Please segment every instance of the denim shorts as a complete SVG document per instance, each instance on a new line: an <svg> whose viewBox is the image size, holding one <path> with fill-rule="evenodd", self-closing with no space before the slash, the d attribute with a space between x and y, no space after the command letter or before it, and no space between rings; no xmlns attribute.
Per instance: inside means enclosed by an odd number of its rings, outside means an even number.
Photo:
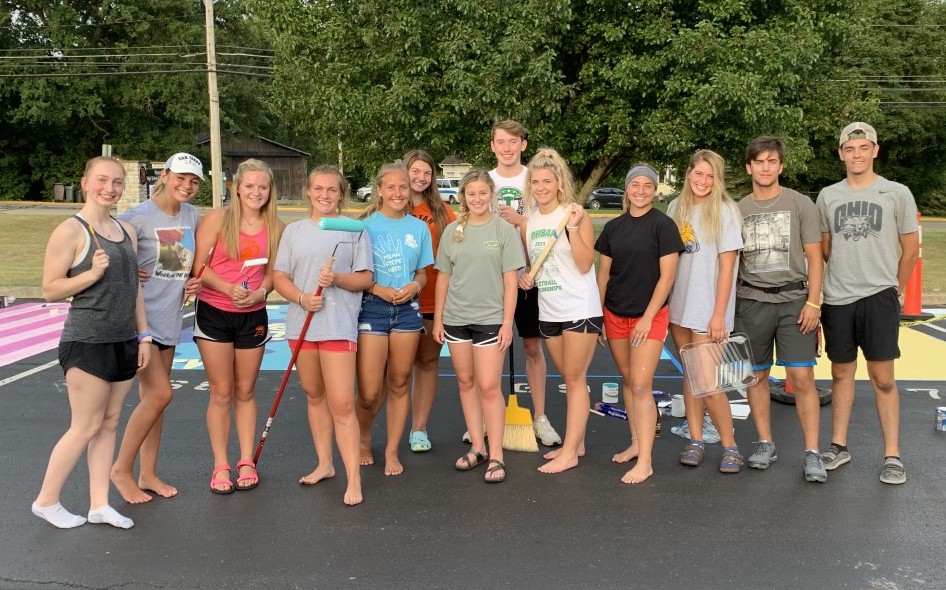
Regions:
<svg viewBox="0 0 946 590"><path fill-rule="evenodd" d="M424 332L424 327L419 303L416 298L406 303L395 305L377 296L366 292L363 297L361 309L358 321L358 334L380 335L385 336L393 332Z"/></svg>

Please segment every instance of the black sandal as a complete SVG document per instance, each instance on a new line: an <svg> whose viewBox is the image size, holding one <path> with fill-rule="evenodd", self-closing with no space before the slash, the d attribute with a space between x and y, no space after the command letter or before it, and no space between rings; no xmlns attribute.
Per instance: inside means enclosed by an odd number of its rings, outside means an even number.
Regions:
<svg viewBox="0 0 946 590"><path fill-rule="evenodd" d="M470 471L488 460L488 454L485 455L477 451L471 450L460 458L459 458L455 464L455 468L459 471ZM473 456L473 461L469 460L471 455Z"/></svg>
<svg viewBox="0 0 946 590"><path fill-rule="evenodd" d="M504 481L506 477L506 472L504 463L498 460L494 459L490 460L484 476L484 481L487 483L499 483ZM502 470L502 476L494 477L490 477L490 475Z"/></svg>

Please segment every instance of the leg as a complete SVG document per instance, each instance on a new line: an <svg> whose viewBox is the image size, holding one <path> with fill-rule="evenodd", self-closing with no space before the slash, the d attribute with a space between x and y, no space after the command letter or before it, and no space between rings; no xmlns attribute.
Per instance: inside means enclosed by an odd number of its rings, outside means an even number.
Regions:
<svg viewBox="0 0 946 590"><path fill-rule="evenodd" d="M152 346L153 356L148 366L139 373L139 390L141 401L132 412L126 425L121 445L111 473L111 479L126 502L135 504L150 501L153 497L144 492L135 480L133 472L135 458L153 432L160 436L160 420L164 410L171 400L172 395L168 377L169 363L166 371L164 354ZM146 461L150 464L147 468L154 479L154 465L157 459L157 441L152 441L148 454L142 451L141 479L145 479ZM162 488L172 496L176 491L169 493L166 484ZM169 349L172 360L174 349Z"/></svg>
<svg viewBox="0 0 946 590"><path fill-rule="evenodd" d="M355 408L360 430L360 459L361 465L372 465L374 461L371 450L371 429L375 418L385 400L382 385L385 378L385 369L388 353L388 337L370 334L360 334L358 340L357 368L358 384L358 395Z"/></svg>
<svg viewBox="0 0 946 590"><path fill-rule="evenodd" d="M65 373L71 414L71 425L54 447L51 453L42 486L33 505L33 512L60 528L71 528L85 523L85 518L69 513L59 504L61 490L66 480L92 439L98 434L105 416L110 390L110 384L77 368L71 368Z"/></svg>
<svg viewBox="0 0 946 590"><path fill-rule="evenodd" d="M499 346L494 344L489 346L474 346L472 350L475 381L480 404L482 408L482 416L485 420L486 430L489 435L489 459L503 463L503 450L502 445L505 421L505 400L501 390L502 371L504 356L499 350ZM488 479L494 479L498 481L505 477L505 471L501 469L489 475ZM471 426L468 419L467 427ZM471 439L473 433L471 428Z"/></svg>
<svg viewBox="0 0 946 590"><path fill-rule="evenodd" d="M539 336L529 338L521 338L526 357L526 376L530 390L536 419L545 415L546 382L547 366ZM515 370L511 366L510 371Z"/></svg>
<svg viewBox="0 0 946 590"><path fill-rule="evenodd" d="M832 375L832 433L831 442L846 445L848 428L853 405L855 382L855 377L857 362L845 363L832 363L831 367Z"/></svg>
<svg viewBox="0 0 946 590"><path fill-rule="evenodd" d="M110 384L101 426L96 434L89 442L87 452L87 460L89 471L90 499L90 513L108 506L108 496L110 481L109 477L114 456L118 425L124 400L132 385L132 380Z"/></svg>
<svg viewBox="0 0 946 590"><path fill-rule="evenodd" d="M587 369L591 361L597 341L597 334L571 331L564 331L561 336L546 340L549 351L565 382L566 388L566 436L559 453L538 470L545 473L557 473L577 466L579 455L584 440L590 408L590 400L587 384Z"/></svg>
<svg viewBox="0 0 946 590"><path fill-rule="evenodd" d="M687 380L684 378L682 386L686 411L686 418L691 440L695 442L703 442L703 419L706 409L702 398L695 397L690 394ZM674 343L678 350L687 344L708 339L708 335L697 335L687 328L670 323L670 330ZM697 340L698 336L702 336L702 340Z"/></svg>
<svg viewBox="0 0 946 590"><path fill-rule="evenodd" d="M202 339L196 339L209 384L209 399L206 419L214 466L229 464L227 456L227 446L231 422L231 409L234 403L234 380L233 367L235 355L233 344L214 342ZM233 487L225 482L212 486L219 491L225 491ZM220 479L230 479L230 470L221 470Z"/></svg>
<svg viewBox="0 0 946 590"><path fill-rule="evenodd" d="M139 487L153 491L162 497L169 498L174 496L178 493L177 489L161 480L156 473L164 415L163 410L158 416L154 424L142 444L139 455ZM173 391L171 387L170 378L175 349L172 347L159 352L156 348L152 348L152 359L149 367L153 364L163 366L164 371L162 380L158 382L158 386L167 385L168 404L173 397Z"/></svg>
<svg viewBox="0 0 946 590"><path fill-rule="evenodd" d="M756 428L759 441L764 441L773 442L773 438L771 429L770 392L768 379L770 373L770 369L756 370L757 384L749 386L747 396L751 414L753 418L753 422Z"/></svg>
<svg viewBox="0 0 946 590"><path fill-rule="evenodd" d="M359 445L359 428L355 410L354 396L356 357L355 352L322 352L320 356L328 406L333 422L339 450L346 472L347 484L344 501L348 505L355 505L361 503L363 499L360 476Z"/></svg>
<svg viewBox="0 0 946 590"><path fill-rule="evenodd" d="M316 468L309 474L300 478L299 483L305 485L313 485L324 479L334 477L335 473L332 457L332 445L333 421L326 398L326 386L323 379L325 374L322 365L322 350L301 350L297 358L296 367L302 389L306 395L308 421L318 461Z"/></svg>
<svg viewBox="0 0 946 590"><path fill-rule="evenodd" d="M258 484L258 476L252 461L257 440L255 436L258 410L255 395L255 387L265 348L263 345L255 348L234 350L233 373L235 377L234 388L235 423L240 451L240 461L245 464L240 468L236 485L237 489L250 489Z"/></svg>
<svg viewBox="0 0 946 590"><path fill-rule="evenodd" d="M464 342L454 343L449 343L450 357L457 377L460 400L465 422L471 439L471 453L486 454L483 414L483 410L474 379L474 354L472 342ZM457 467L463 467L463 457L457 461ZM464 456L469 459L470 453Z"/></svg>
<svg viewBox="0 0 946 590"><path fill-rule="evenodd" d="M637 433L635 440L638 446L637 462L622 478L622 482L632 484L641 483L653 475L652 456L657 418L657 409L653 395L653 380L663 347L663 341L648 339L639 347L629 347L630 381L630 396L626 386L624 390L626 407L631 409L628 417Z"/></svg>
<svg viewBox="0 0 946 590"><path fill-rule="evenodd" d="M609 349L622 378L623 401L628 412L628 424L631 436L631 443L628 448L612 457L612 461L618 463L626 463L638 457L639 453L638 437L633 416L632 377L631 347L629 338L617 339L608 338Z"/></svg>
<svg viewBox="0 0 946 590"><path fill-rule="evenodd" d="M435 341L431 335L432 329L432 320L424 320L426 331L420 338L413 367L414 372L412 398L412 431L426 433L428 421L436 395L440 354L442 346Z"/></svg>
<svg viewBox="0 0 946 590"><path fill-rule="evenodd" d="M786 371L787 379L795 393L796 409L803 435L805 450L818 450L820 411L820 402L814 376L814 369L810 367L788 367Z"/></svg>
<svg viewBox="0 0 946 590"><path fill-rule="evenodd" d="M884 443L884 457L900 457L899 440L899 393L894 374L894 360L888 361L867 361L868 374L874 390L876 407Z"/></svg>
<svg viewBox="0 0 946 590"><path fill-rule="evenodd" d="M403 471L403 466L399 460L398 449L410 410L410 377L420 335L420 332L392 332L389 337L389 341L386 378L389 397L387 407L387 441L385 453L385 475L400 475Z"/></svg>

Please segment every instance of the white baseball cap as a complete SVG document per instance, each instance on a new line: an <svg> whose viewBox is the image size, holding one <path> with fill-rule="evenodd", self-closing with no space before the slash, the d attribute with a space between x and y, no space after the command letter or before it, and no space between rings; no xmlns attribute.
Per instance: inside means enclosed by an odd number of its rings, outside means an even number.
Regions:
<svg viewBox="0 0 946 590"><path fill-rule="evenodd" d="M853 139L867 139L876 145L878 142L877 132L870 124L863 122L855 122L846 126L842 131L840 136L839 147L843 145L847 141Z"/></svg>
<svg viewBox="0 0 946 590"><path fill-rule="evenodd" d="M166 161L164 168L173 172L180 174L193 174L202 180L204 179L203 169L201 161L191 154L181 152L173 155Z"/></svg>

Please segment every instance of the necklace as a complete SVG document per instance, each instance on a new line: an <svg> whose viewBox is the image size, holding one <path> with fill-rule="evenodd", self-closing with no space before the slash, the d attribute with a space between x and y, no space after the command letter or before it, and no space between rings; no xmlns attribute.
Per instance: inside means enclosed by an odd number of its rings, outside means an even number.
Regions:
<svg viewBox="0 0 946 590"><path fill-rule="evenodd" d="M765 201L770 201L766 205L762 205L759 201L752 197L753 203L756 207L764 210L769 209L778 203L783 193L780 188L779 194L773 199L769 199Z"/></svg>

